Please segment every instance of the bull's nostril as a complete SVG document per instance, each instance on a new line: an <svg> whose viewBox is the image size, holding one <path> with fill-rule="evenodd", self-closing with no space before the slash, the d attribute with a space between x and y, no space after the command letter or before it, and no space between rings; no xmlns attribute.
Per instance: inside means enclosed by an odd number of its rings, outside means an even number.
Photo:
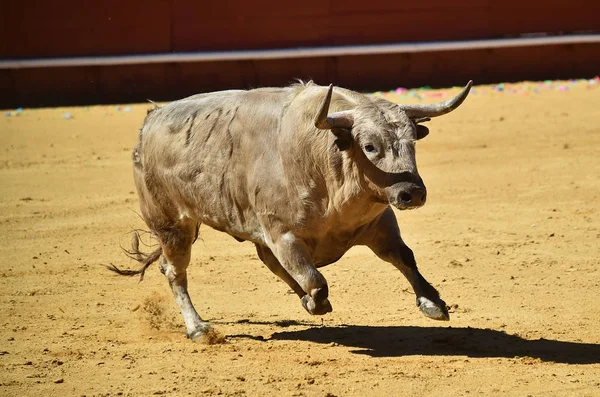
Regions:
<svg viewBox="0 0 600 397"><path fill-rule="evenodd" d="M427 197L427 193L425 191L421 197L421 202L424 203L425 203Z"/></svg>
<svg viewBox="0 0 600 397"><path fill-rule="evenodd" d="M401 194L400 199L403 202L401 203L407 204L411 203L412 199L412 196L406 192Z"/></svg>

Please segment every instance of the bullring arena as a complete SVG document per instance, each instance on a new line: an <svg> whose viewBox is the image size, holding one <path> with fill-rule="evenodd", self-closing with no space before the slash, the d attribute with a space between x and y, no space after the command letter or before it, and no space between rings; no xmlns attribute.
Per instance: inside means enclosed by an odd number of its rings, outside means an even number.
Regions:
<svg viewBox="0 0 600 397"><path fill-rule="evenodd" d="M62 0L58 1L4 1L0 7L0 381L0 396L233 396L344 397L383 396L600 397L600 322L598 314L600 283L600 1L479 0L408 2L393 0L306 0L302 2L153 0L143 2ZM442 294L431 314L449 313L449 322L429 320L415 305L415 293L402 273L364 246L353 247L337 262L319 269L327 279L332 312L322 316L307 314L297 297L311 289L313 312L329 309L317 288L289 268L296 294L261 262L253 245L202 225L192 251L188 275L190 296L199 313L217 331L195 341L188 339L182 316L158 262L148 268L142 281L110 272L107 268L140 269L139 262L126 256L134 231L146 230L133 176L132 152L148 110L171 101L210 91L287 86L295 79L346 88L401 104L434 104L453 98L469 80L475 81L469 95L456 111L425 123L431 133L416 143L416 164L427 188L427 204L413 211L394 210L404 240L414 253L420 272ZM395 158L407 168L370 167L371 175L415 175L406 134L394 142L391 134L384 139L403 154ZM353 124L358 111L337 113L338 126L322 112L316 124L336 134L354 130L361 145L365 123ZM339 216L326 224L333 247L351 231L332 228L351 217ZM253 120L269 126L266 114L275 114L282 101L272 99ZM196 113L185 133L177 136L194 159L194 148L218 146L188 144ZM261 139L244 141L264 149L265 157L305 159L269 151L262 134ZM152 252L157 241L142 231L142 251ZM407 198L416 206L426 198L418 185ZM379 251L384 254L410 262L407 250ZM277 192L266 171L262 191ZM280 169L256 166L263 158L248 156L251 169ZM338 256L313 255L317 265ZM369 214L352 205L356 218L367 219ZM406 190L386 197L406 202ZM424 122L426 114L411 113L413 122ZM427 298L436 295L426 288L414 288ZM334 100L331 110L347 110ZM246 132L246 124L239 122L236 131ZM317 240L304 232L304 241Z"/></svg>
<svg viewBox="0 0 600 397"><path fill-rule="evenodd" d="M441 293L450 309L451 322L441 323L424 318L414 304L414 296L402 274L364 248L354 248L338 262L321 270L328 280L334 312L322 317L307 315L292 292L257 259L254 246L203 226L192 253L189 290L198 310L226 339L213 345L190 342L163 275L152 265L142 282L109 273L102 265L137 267L119 248L129 244L131 229L143 228L132 176L131 151L149 104L3 110L0 120L1 151L0 164L0 233L3 264L1 268L0 396L226 395L231 396L439 396L600 396L600 328L597 299L600 284L600 178L600 82L596 79L477 85L459 110L428 123L432 133L417 144L417 163L429 193L427 205L415 211L396 212L404 240L413 250L421 270ZM426 89L373 93L399 103L435 103L457 93L458 89Z"/></svg>

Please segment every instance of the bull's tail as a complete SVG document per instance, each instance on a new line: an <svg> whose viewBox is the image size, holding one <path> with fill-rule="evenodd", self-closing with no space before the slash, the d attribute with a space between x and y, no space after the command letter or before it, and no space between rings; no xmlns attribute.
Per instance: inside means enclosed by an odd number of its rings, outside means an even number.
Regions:
<svg viewBox="0 0 600 397"><path fill-rule="evenodd" d="M149 253L142 252L139 248L140 238L139 231L135 230L131 241L132 248L128 249L122 248L126 255L143 265L138 270L125 269L121 269L113 265L105 265L106 268L122 276L131 276L140 275L140 281L143 280L146 269L153 263L158 260L162 253L162 246Z"/></svg>

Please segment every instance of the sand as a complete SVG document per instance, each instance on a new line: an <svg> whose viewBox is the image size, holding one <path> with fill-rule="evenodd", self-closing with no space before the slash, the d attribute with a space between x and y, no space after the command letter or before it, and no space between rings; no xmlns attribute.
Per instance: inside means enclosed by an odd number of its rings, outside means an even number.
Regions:
<svg viewBox="0 0 600 397"><path fill-rule="evenodd" d="M297 297L257 259L253 246L202 226L189 270L190 293L201 315L225 336L225 343L209 345L186 340L183 322L162 274L152 265L143 282L109 273L102 265L136 266L119 248L128 245L132 228L143 228L132 178L130 154L149 104L25 110L0 117L0 326L0 396L141 396L156 395L293 396L600 396L600 321L598 316L600 281L600 85L563 82L551 86L532 83L511 87L478 87L458 111L430 122L431 135L417 144L419 170L428 188L428 203L420 210L397 213L404 240L413 249L422 272L451 307L451 321L440 323L423 317L416 307L407 282L396 269L376 258L367 248L353 248L338 262L322 270L329 283L333 313L317 318L304 312ZM421 92L423 102L435 102L455 90ZM394 100L418 102L416 95L379 94Z"/></svg>

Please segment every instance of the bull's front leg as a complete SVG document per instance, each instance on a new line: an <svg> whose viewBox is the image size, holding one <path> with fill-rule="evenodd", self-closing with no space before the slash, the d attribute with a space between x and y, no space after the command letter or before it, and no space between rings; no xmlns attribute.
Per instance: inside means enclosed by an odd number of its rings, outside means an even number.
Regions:
<svg viewBox="0 0 600 397"><path fill-rule="evenodd" d="M449 320L449 314L445 302L441 299L437 290L420 274L412 251L402 240L395 216L391 208L389 208L376 223L365 238L363 243L373 250L376 255L383 260L393 264L404 275L411 285L416 295L416 303L423 314L430 318L437 320Z"/></svg>
<svg viewBox="0 0 600 397"><path fill-rule="evenodd" d="M393 264L396 268L400 270L410 283L416 295L416 303L423 314L430 318L437 320L449 320L449 314L445 303L440 297L438 292L419 272L412 250L401 241L394 247L389 247L382 249L379 247L371 247L375 253L382 259Z"/></svg>
<svg viewBox="0 0 600 397"><path fill-rule="evenodd" d="M327 282L323 275L314 267L306 246L303 241L299 240L290 232L273 235L267 243L276 260L271 260L269 268L277 274L284 272L274 271L273 266L281 265L282 270L294 280L304 293L300 291L295 292L300 296L302 305L310 314L317 315L323 315L332 311L332 307L328 299L328 287ZM291 286L295 283L283 279Z"/></svg>

